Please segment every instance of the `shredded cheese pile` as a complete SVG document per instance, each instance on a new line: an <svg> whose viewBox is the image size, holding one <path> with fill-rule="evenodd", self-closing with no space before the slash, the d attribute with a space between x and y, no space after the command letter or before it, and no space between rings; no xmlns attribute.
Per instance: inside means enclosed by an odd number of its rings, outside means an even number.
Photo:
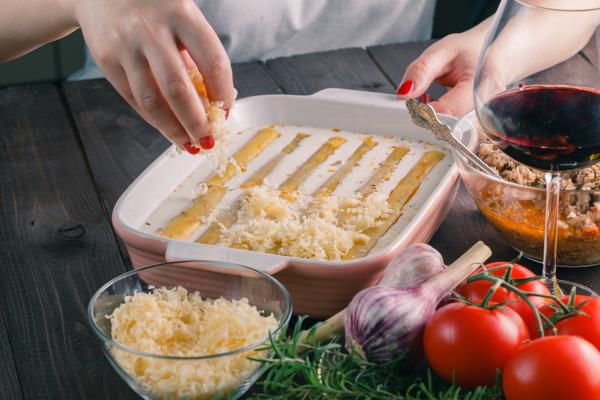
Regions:
<svg viewBox="0 0 600 400"><path fill-rule="evenodd" d="M277 321L272 315L264 316L245 299L237 300L220 299L212 300L202 298L198 292L191 293L181 286L172 289L158 288L149 293L140 293L126 297L124 302L109 315L113 340L136 350L160 355L183 356L202 356L232 351L263 339L277 327ZM256 351L197 361L179 360L168 360L139 356L114 347L111 352L118 364L140 384L157 398L209 399L219 392L226 394L237 388L258 367L258 363L249 359Z"/></svg>
<svg viewBox="0 0 600 400"><path fill-rule="evenodd" d="M211 150L206 152L207 157L213 166L216 172L219 176L223 176L225 172L228 163L236 163L228 149L229 149L233 139L232 131L227 128L225 124L225 112L223 108L223 102L208 102L207 98L202 98L207 113L208 119L212 134L215 140L215 147Z"/></svg>
<svg viewBox="0 0 600 400"><path fill-rule="evenodd" d="M385 195L375 192L364 198L359 194L349 197L331 196L317 197L310 202L298 195L298 201L290 202L282 197L278 191L266 185L250 188L243 198L241 207L237 215L237 223L224 231L220 240L222 245L295 257L330 260L339 260L357 244L366 242L369 238L362 232L379 224L391 212Z"/></svg>
<svg viewBox="0 0 600 400"><path fill-rule="evenodd" d="M213 149L208 151L201 152L206 155L218 174L222 177L225 172L228 163L235 162L228 151L233 139L233 133L225 126L226 114L223 101L209 101L206 87L204 83L202 75L196 67L187 72L190 77L206 111L210 129L215 141L215 145Z"/></svg>

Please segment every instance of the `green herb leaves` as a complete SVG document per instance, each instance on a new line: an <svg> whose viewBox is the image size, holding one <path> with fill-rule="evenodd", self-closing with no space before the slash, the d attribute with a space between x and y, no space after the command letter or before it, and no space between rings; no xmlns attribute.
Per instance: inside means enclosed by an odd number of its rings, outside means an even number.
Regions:
<svg viewBox="0 0 600 400"><path fill-rule="evenodd" d="M381 399L390 400L495 400L503 398L498 384L495 388L478 388L471 391L465 390L454 385L450 386L433 377L431 371L425 368L407 369L402 358L398 358L383 364L375 365L362 359L358 355L346 352L338 339L321 345L311 345L302 353L297 351L302 331L301 327L303 318L299 318L289 336L278 338L271 338L272 357L260 360L269 366L266 373L249 396L250 399L261 400L330 399L375 400Z"/></svg>

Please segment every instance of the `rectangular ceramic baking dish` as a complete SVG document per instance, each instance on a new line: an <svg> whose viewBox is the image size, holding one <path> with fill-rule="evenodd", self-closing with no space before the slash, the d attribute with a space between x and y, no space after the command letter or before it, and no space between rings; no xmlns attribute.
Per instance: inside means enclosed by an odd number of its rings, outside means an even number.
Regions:
<svg viewBox="0 0 600 400"><path fill-rule="evenodd" d="M125 243L134 267L167 261L198 260L209 261L222 261L244 265L272 274L286 286L292 295L296 313L325 318L342 309L358 291L375 283L387 263L400 251L412 243L427 242L443 220L452 204L458 187L458 171L445 144L434 139L431 133L412 124L404 103L391 95L339 89L327 89L310 96L272 95L251 97L239 100L227 124L234 131L251 131L270 124L306 127L326 128L330 135L336 134L337 130L369 133L382 142L392 137L401 137L412 141L423 151L420 141L431 143L436 148L443 148L447 155L425 179L397 222L380 241L385 244L376 246L368 256L347 261L326 261L297 258L164 238L157 234L155 224L182 210L193 198L194 187L211 173L212 167L204 157L181 154L174 156L171 148L156 159L130 186L119 199L113 211L113 225ZM252 162L244 174L252 174L270 154L265 154ZM326 170L315 171L313 186L320 179L326 179ZM451 125L455 122L452 118L442 116L443 121ZM213 270L210 274L211 284L216 285ZM192 273L201 275L203 268L197 268ZM234 142L231 147L241 146ZM418 154L413 154L413 163ZM246 138L240 136L240 143ZM366 162L362 168L368 168Z"/></svg>

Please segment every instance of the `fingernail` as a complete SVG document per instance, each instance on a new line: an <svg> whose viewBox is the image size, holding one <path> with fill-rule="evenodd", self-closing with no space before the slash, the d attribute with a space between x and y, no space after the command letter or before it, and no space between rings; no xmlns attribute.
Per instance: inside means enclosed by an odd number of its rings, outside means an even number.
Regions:
<svg viewBox="0 0 600 400"><path fill-rule="evenodd" d="M199 141L200 146L205 150L211 150L215 145L214 137L212 135L208 135L200 138Z"/></svg>
<svg viewBox="0 0 600 400"><path fill-rule="evenodd" d="M428 103L434 100L433 97L432 97L426 93L425 93L418 97L421 102Z"/></svg>
<svg viewBox="0 0 600 400"><path fill-rule="evenodd" d="M225 113L225 120L227 120L229 116L230 109L229 108L225 108L227 109L224 109Z"/></svg>
<svg viewBox="0 0 600 400"><path fill-rule="evenodd" d="M184 142L183 146L186 151L190 154L194 155L199 153L201 150L201 148L193 144L189 141L185 143Z"/></svg>
<svg viewBox="0 0 600 400"><path fill-rule="evenodd" d="M396 95L400 95L402 96L407 95L414 89L415 85L413 81L409 80L408 80L406 81L405 81L397 88Z"/></svg>

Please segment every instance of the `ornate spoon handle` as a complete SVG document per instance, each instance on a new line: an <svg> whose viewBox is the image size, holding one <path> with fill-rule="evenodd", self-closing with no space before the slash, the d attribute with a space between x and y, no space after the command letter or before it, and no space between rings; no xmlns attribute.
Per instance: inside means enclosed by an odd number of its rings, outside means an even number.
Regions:
<svg viewBox="0 0 600 400"><path fill-rule="evenodd" d="M416 99L408 99L406 103L412 122L418 126L430 130L437 139L445 141L467 158L468 160L482 171L493 176L498 176L497 172L486 164L476 155L461 142L453 136L450 128L439 120L434 109L431 106Z"/></svg>

